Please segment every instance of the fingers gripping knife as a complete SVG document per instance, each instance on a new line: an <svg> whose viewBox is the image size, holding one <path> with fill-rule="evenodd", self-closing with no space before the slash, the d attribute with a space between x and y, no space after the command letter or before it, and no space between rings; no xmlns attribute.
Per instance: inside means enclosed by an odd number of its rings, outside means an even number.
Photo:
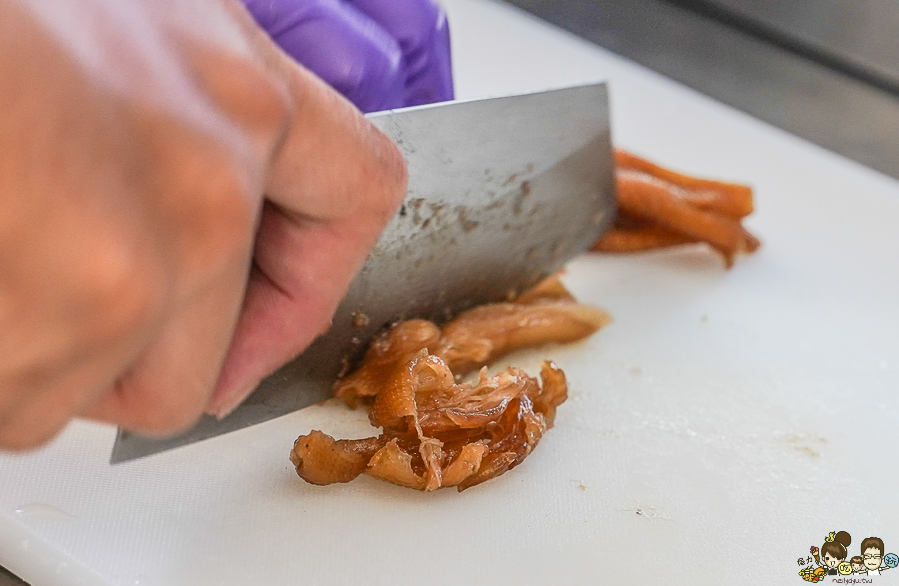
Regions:
<svg viewBox="0 0 899 586"><path fill-rule="evenodd" d="M221 421L206 415L191 429L173 438L147 438L120 429L110 459L114 464L233 431L301 409L329 397L334 380L359 358L371 337L395 321L417 317L443 321L471 306L511 298L554 272L574 256L584 251L611 225L615 213L613 165L606 85L597 84L515 96L422 106L372 114L367 118L395 141L406 160L410 177L406 199L383 233L334 316L333 327L293 361L265 379L242 405Z"/></svg>

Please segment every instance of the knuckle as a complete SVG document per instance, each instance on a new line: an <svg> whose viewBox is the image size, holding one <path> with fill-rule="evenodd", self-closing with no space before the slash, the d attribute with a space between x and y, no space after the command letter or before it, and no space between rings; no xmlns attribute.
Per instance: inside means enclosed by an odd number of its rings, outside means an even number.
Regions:
<svg viewBox="0 0 899 586"><path fill-rule="evenodd" d="M263 151L268 154L278 145L289 124L294 109L293 102L285 84L277 79L254 63L247 60L239 60L230 70L230 76L217 93L221 95L218 99L235 124L249 133L251 139L259 143Z"/></svg>
<svg viewBox="0 0 899 586"><path fill-rule="evenodd" d="M152 436L169 436L184 431L193 425L202 415L205 404L205 393L177 392L161 393L134 383L119 383L115 392L123 399L116 423L131 431Z"/></svg>
<svg viewBox="0 0 899 586"><path fill-rule="evenodd" d="M244 81L244 86L248 102L247 114L241 114L247 127L251 130L262 134L265 147L270 151L278 144L289 125L294 109L293 101L284 83L275 79L270 75L262 72L253 67L254 75L248 75Z"/></svg>
<svg viewBox="0 0 899 586"><path fill-rule="evenodd" d="M62 431L69 419L61 421L49 420L45 418L27 418L18 416L14 419L6 421L0 427L0 449L16 452L24 452L36 449L47 443Z"/></svg>
<svg viewBox="0 0 899 586"><path fill-rule="evenodd" d="M192 284L197 277L202 279L211 274L219 274L224 264L229 266L238 258L243 258L251 246L262 195L261 181L254 178L254 170L244 163L241 155L225 145L203 137L193 137L176 146L177 152L168 154L178 160L172 163L172 174L162 197L165 229L172 234L170 246L179 268L178 275L187 275ZM256 182L261 185L254 189Z"/></svg>
<svg viewBox="0 0 899 586"><path fill-rule="evenodd" d="M95 338L106 339L120 337L141 328L150 321L157 312L164 296L160 281L152 276L155 271L135 246L127 245L110 239L100 244L85 261L80 275L83 316L88 319Z"/></svg>
<svg viewBox="0 0 899 586"><path fill-rule="evenodd" d="M285 81L269 70L268 66L251 57L241 54L218 50L198 44L194 48L194 67L197 82L205 95L231 123L248 135L249 140L269 151L276 146L286 128L293 111L293 104Z"/></svg>
<svg viewBox="0 0 899 586"><path fill-rule="evenodd" d="M255 194L249 185L250 181L237 167L233 161L214 156L205 161L210 167L204 175L206 179L204 183L198 186L191 195L191 205L193 209L186 219L190 224L196 252L205 252L206 260L214 262L215 258L231 260L236 255L243 255L251 243L257 216L257 200L261 199L261 193Z"/></svg>
<svg viewBox="0 0 899 586"><path fill-rule="evenodd" d="M52 435L45 437L37 435L27 429L18 434L6 432L0 432L0 449L15 452L26 452L36 449L51 439Z"/></svg>

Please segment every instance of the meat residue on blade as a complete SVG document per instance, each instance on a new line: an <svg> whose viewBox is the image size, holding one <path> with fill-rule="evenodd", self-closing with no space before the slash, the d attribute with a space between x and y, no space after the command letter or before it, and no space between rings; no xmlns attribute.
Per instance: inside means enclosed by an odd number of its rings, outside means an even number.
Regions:
<svg viewBox="0 0 899 586"><path fill-rule="evenodd" d="M554 422L556 408L568 397L565 375L552 361L544 362L538 379L512 366L491 378L483 365L514 350L554 342L570 342L585 338L610 321L606 312L576 302L557 281L545 282L515 302L486 305L465 312L441 328L426 320L410 320L396 325L373 342L358 370L336 383L335 394L351 405L370 404L369 421L383 430L379 436L358 440L336 440L318 430L298 438L290 457L300 476L312 484L347 482L363 473L402 486L428 491L454 486L460 491L500 475L522 462ZM457 382L461 377L481 367L476 382Z"/></svg>

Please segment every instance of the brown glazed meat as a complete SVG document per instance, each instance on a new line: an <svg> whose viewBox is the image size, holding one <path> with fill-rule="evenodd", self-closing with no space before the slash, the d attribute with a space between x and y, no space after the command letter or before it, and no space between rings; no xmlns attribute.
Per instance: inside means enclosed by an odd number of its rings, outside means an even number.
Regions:
<svg viewBox="0 0 899 586"><path fill-rule="evenodd" d="M487 305L464 312L441 329L431 322L415 319L398 324L373 342L359 368L335 385L335 393L350 405L371 404L369 419L374 426L383 428L380 436L359 440L336 440L317 430L298 438L290 457L301 477L313 484L345 483L363 473L402 486L428 491L455 485L460 491L495 477L519 464L534 448L555 419L556 408L568 397L565 375L553 362L543 362L539 380L512 366L490 378L483 367L475 382L457 382L460 377L515 349L538 346L550 342L570 342L587 337L609 321L608 315L598 309L578 304L556 280L543 283L520 298L518 302Z"/></svg>
<svg viewBox="0 0 899 586"><path fill-rule="evenodd" d="M608 314L596 308L577 303L557 279L551 278L539 284L533 289L521 295L517 301L484 305L464 312L441 328L427 320L409 320L398 324L372 342L360 367L335 385L335 395L354 407L361 401L374 397L401 366L408 364L421 349L428 348L430 353L444 360L454 375L461 377L514 350L546 344L572 342L588 336L610 321Z"/></svg>
<svg viewBox="0 0 899 586"><path fill-rule="evenodd" d="M491 304L468 310L441 328L427 320L410 320L398 324L374 340L357 370L336 383L334 393L352 407L370 404L370 424L383 429L379 436L358 440L337 440L317 430L298 438L290 457L300 477L315 485L350 481L363 473L402 486L427 491L455 485L460 491L495 477L516 466L532 451L555 418L556 409L567 397L566 375L552 362L543 362L539 380L516 368L509 368L490 378L483 367L475 382L459 382L465 375L514 350L554 342L572 342L587 337L609 321L608 315L598 309L578 304L557 279L548 279L512 302ZM706 242L721 254L729 268L738 254L754 252L760 242L742 227L741 220L754 210L750 187L680 175L622 151L616 151L618 215L614 226L594 246L594 251L625 252L701 242Z"/></svg>
<svg viewBox="0 0 899 586"><path fill-rule="evenodd" d="M631 252L699 242L705 242L723 256L726 266L730 267L737 255L754 252L761 243L741 225L741 220L753 211L752 189L747 186L691 177L668 170L621 150L616 150L616 174L618 213L615 224L594 246L592 250L606 252Z"/></svg>

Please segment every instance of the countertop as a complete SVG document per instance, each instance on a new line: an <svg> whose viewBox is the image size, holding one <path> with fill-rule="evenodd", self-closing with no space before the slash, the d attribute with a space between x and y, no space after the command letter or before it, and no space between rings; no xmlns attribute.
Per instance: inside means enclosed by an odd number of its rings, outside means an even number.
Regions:
<svg viewBox="0 0 899 586"><path fill-rule="evenodd" d="M892 176L899 178L899 54L891 49L896 44L895 24L899 19L899 3L889 0L568 0L510 0L517 5L615 53L635 61L755 117Z"/></svg>

